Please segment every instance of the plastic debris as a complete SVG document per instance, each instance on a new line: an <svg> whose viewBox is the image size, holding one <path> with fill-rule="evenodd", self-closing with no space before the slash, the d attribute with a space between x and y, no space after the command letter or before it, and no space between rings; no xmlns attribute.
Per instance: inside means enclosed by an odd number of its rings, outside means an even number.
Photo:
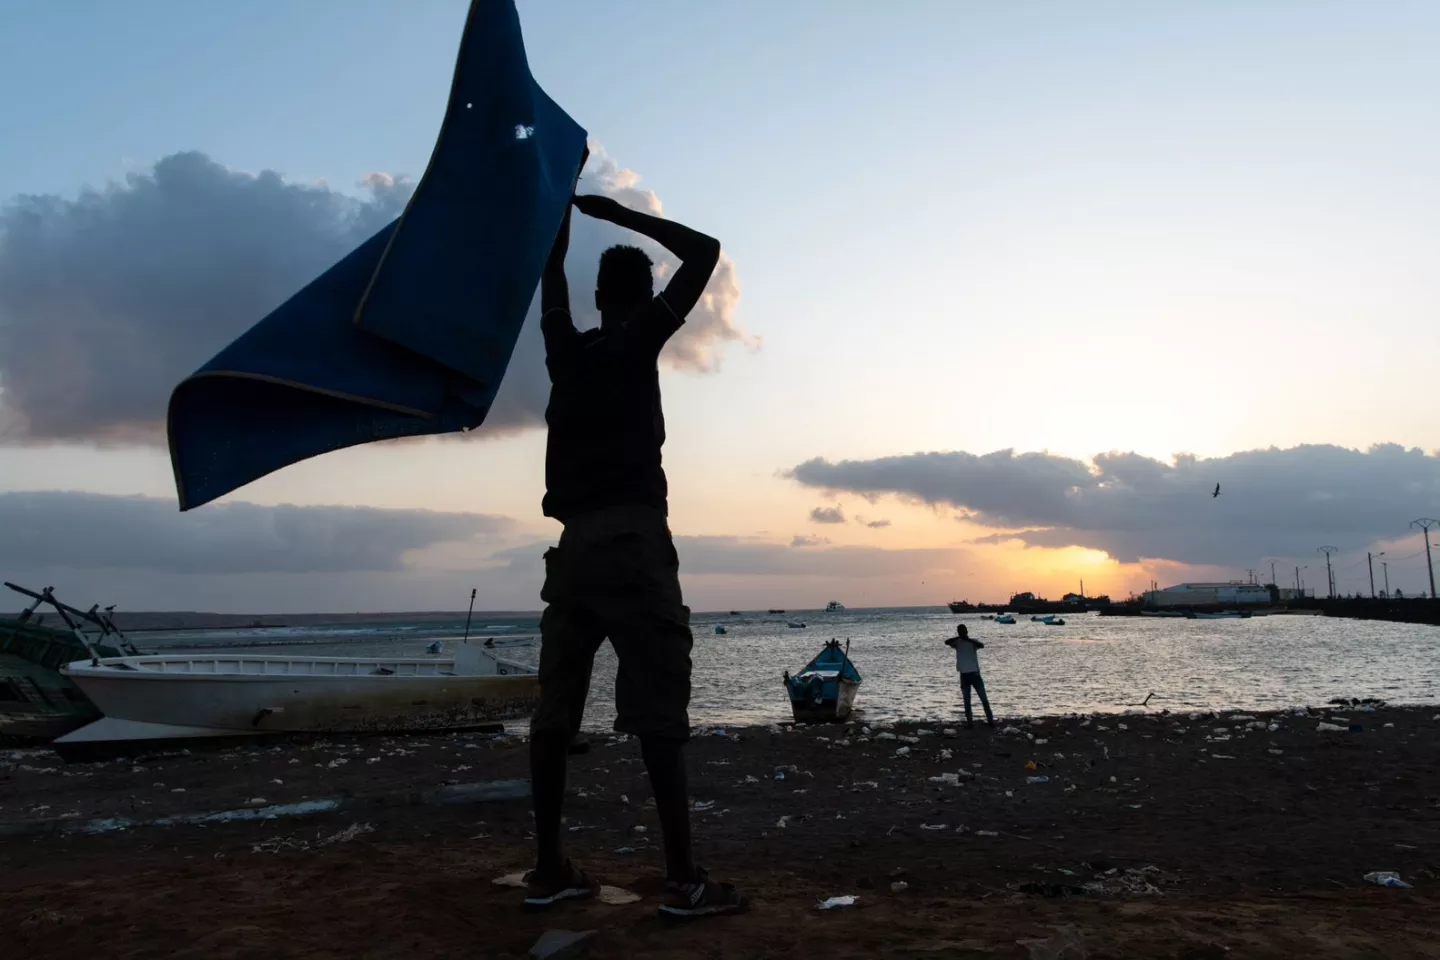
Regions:
<svg viewBox="0 0 1440 960"><path fill-rule="evenodd" d="M1393 871L1374 871L1364 875L1363 879L1368 882L1387 887L1402 889L1412 889L1412 885L1401 880L1397 872Z"/></svg>
<svg viewBox="0 0 1440 960"><path fill-rule="evenodd" d="M596 930L575 931L554 929L545 931L530 949L527 955L535 960L567 960L581 956L588 948L588 942L597 934Z"/></svg>
<svg viewBox="0 0 1440 960"><path fill-rule="evenodd" d="M261 806L267 804L269 801L262 797L252 797L245 802L249 805Z"/></svg>
<svg viewBox="0 0 1440 960"><path fill-rule="evenodd" d="M1036 771L1038 767L1037 763L1033 760L1028 760L1024 766L1024 769L1031 772Z"/></svg>
<svg viewBox="0 0 1440 960"><path fill-rule="evenodd" d="M774 779L778 781L783 781L789 776L798 775L798 768L794 765L777 766L774 771Z"/></svg>
<svg viewBox="0 0 1440 960"><path fill-rule="evenodd" d="M895 734L887 732L882 732L875 735L875 739L880 740L896 740L897 738Z"/></svg>
<svg viewBox="0 0 1440 960"><path fill-rule="evenodd" d="M953 759L953 752L949 749L942 749L940 752L939 759L943 761Z"/></svg>
<svg viewBox="0 0 1440 960"><path fill-rule="evenodd" d="M633 855L636 851L634 847L628 846L623 846L615 849L613 853L617 855L624 856Z"/></svg>
<svg viewBox="0 0 1440 960"><path fill-rule="evenodd" d="M908 756L910 752L910 748L907 746L898 748L895 752L895 756L900 757Z"/></svg>
<svg viewBox="0 0 1440 960"><path fill-rule="evenodd" d="M953 786L959 786L960 777L958 773L943 773L929 778L930 782Z"/></svg>
<svg viewBox="0 0 1440 960"><path fill-rule="evenodd" d="M1030 784L1039 784L1048 783L1051 779L1047 776L1041 775L1039 776L1031 776L1026 778L1026 782Z"/></svg>
<svg viewBox="0 0 1440 960"><path fill-rule="evenodd" d="M620 905L637 902L641 899L639 895L625 889L608 885L601 885L598 897L600 901L608 905Z"/></svg>
<svg viewBox="0 0 1440 960"><path fill-rule="evenodd" d="M928 831L943 831L949 829L947 824L921 824L920 829Z"/></svg>
<svg viewBox="0 0 1440 960"><path fill-rule="evenodd" d="M908 888L908 883L904 881L895 881L890 884L890 888L893 893L898 893L902 892Z"/></svg>
<svg viewBox="0 0 1440 960"><path fill-rule="evenodd" d="M787 822L791 815L785 815L780 818L776 823L776 827L783 829L787 827Z"/></svg>
<svg viewBox="0 0 1440 960"><path fill-rule="evenodd" d="M647 827L643 825L638 825L633 827L633 832L638 835L644 835L647 831Z"/></svg>
<svg viewBox="0 0 1440 960"><path fill-rule="evenodd" d="M367 823L353 823L348 827L329 836L320 838L317 842L317 846L325 846L340 843L346 843L361 836L374 832L373 824Z"/></svg>
<svg viewBox="0 0 1440 960"><path fill-rule="evenodd" d="M997 831L983 830L975 830L975 836L992 837L997 837L1000 835Z"/></svg>
<svg viewBox="0 0 1440 960"><path fill-rule="evenodd" d="M954 728L944 728L942 731L942 735L949 737L953 737L957 735L957 730Z"/></svg>
<svg viewBox="0 0 1440 960"><path fill-rule="evenodd" d="M1322 721L1316 727L1317 732L1347 732L1349 727Z"/></svg>
<svg viewBox="0 0 1440 960"><path fill-rule="evenodd" d="M846 895L831 897L816 905L818 910L828 910L852 907L855 906L859 898L853 895Z"/></svg>
<svg viewBox="0 0 1440 960"><path fill-rule="evenodd" d="M1270 748L1267 752L1271 755L1276 756L1280 756L1285 752L1279 748Z"/></svg>

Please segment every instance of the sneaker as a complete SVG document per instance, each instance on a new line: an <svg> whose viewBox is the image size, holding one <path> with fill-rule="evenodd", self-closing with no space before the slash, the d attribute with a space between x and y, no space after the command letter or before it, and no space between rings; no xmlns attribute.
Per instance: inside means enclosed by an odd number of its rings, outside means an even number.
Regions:
<svg viewBox="0 0 1440 960"><path fill-rule="evenodd" d="M562 874L554 881L539 876L538 871L532 870L525 875L526 888L525 905L528 909L541 910L546 909L563 900L593 899L598 893L600 885L583 871L575 867L567 860Z"/></svg>
<svg viewBox="0 0 1440 960"><path fill-rule="evenodd" d="M711 880L703 870L696 870L696 882L684 883L666 881L664 900L658 909L661 916L680 919L688 919L744 912L749 906L748 900L730 885Z"/></svg>

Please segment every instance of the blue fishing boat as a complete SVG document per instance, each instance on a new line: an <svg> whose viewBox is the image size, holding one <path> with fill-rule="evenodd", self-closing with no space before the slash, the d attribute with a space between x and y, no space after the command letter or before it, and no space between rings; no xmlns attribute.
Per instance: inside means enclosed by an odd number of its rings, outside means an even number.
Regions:
<svg viewBox="0 0 1440 960"><path fill-rule="evenodd" d="M837 722L846 719L851 712L862 678L848 656L848 639L843 649L837 640L832 639L800 672L793 676L788 671L784 672L784 684L790 699L794 718L797 723Z"/></svg>

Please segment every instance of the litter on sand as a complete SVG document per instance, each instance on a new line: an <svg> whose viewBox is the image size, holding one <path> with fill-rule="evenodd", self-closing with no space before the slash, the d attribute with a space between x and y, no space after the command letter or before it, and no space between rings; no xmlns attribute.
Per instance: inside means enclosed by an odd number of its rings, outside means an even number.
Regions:
<svg viewBox="0 0 1440 960"><path fill-rule="evenodd" d="M859 897L852 895L830 897L817 905L817 909L822 910L828 910L852 907L856 905Z"/></svg>
<svg viewBox="0 0 1440 960"><path fill-rule="evenodd" d="M1393 871L1374 871L1364 875L1363 879L1368 882L1383 886L1400 889L1412 889L1412 885L1401 880L1397 872Z"/></svg>

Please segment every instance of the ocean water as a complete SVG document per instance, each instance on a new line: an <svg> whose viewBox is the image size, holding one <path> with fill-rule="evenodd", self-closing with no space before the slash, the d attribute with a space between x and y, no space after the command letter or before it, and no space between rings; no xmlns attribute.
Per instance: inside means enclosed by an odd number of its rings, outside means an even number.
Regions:
<svg viewBox="0 0 1440 960"><path fill-rule="evenodd" d="M791 717L780 674L800 669L830 637L850 641L850 655L864 679L856 704L871 719L948 720L961 714L959 689L952 651L942 643L960 621L985 645L979 656L992 706L999 716L1119 711L1150 697L1151 709L1259 709L1322 704L1336 697L1377 697L1393 703L1440 703L1440 627L1286 615L1237 620L1197 621L1170 618L1070 617L1062 628L1026 621L1008 626L935 608L790 612L808 625L804 630L787 627L787 616L696 614L691 723L721 725L773 723ZM277 652L293 644L313 655L421 655L430 640L459 638L465 624L462 619L450 622L395 622L141 634L142 649L179 645ZM495 637L509 658L532 663L539 658L538 615L476 618L471 637ZM607 643L597 657L585 727L606 730L613 720L614 653Z"/></svg>

